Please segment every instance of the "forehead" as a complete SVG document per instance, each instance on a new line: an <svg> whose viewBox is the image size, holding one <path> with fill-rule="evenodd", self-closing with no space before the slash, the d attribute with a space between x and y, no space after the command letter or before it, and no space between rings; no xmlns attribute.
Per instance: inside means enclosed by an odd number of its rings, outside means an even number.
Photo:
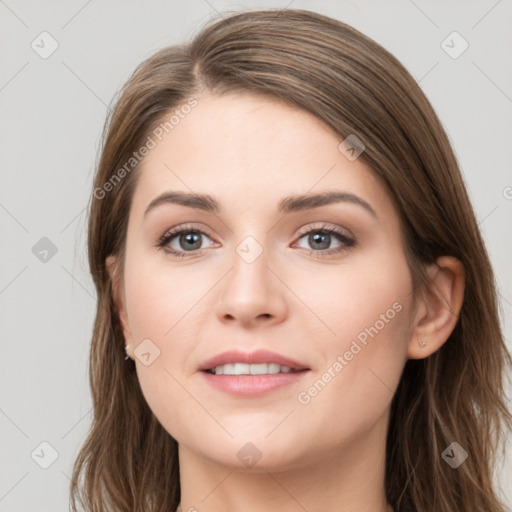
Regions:
<svg viewBox="0 0 512 512"><path fill-rule="evenodd" d="M174 122L158 139L153 136L155 145L143 159L132 205L137 216L142 216L147 205L158 195L168 190L175 190L212 195L240 212L251 206L277 210L277 204L283 196L311 193L333 189L349 192L361 197L385 213L392 206L385 188L361 158L351 161L338 149L342 139L320 120L308 112L265 97L245 93L220 96L199 96L195 107L174 118Z"/></svg>

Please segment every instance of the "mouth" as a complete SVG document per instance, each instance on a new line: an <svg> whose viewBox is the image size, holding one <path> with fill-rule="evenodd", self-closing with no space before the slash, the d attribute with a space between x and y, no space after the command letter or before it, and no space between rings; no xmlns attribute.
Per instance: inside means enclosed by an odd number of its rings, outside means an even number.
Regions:
<svg viewBox="0 0 512 512"><path fill-rule="evenodd" d="M215 375L266 375L285 374L302 372L307 370L306 368L302 369L291 368L291 367L284 365L280 365L276 363L261 363L257 364L237 363L227 363L229 364L220 365L210 369L204 370L207 373Z"/></svg>
<svg viewBox="0 0 512 512"><path fill-rule="evenodd" d="M307 366L294 360L279 354L264 350L247 353L235 350L220 354L210 359L199 367L199 371L213 388L232 395L246 397L264 394L282 387L298 383L311 369Z"/></svg>

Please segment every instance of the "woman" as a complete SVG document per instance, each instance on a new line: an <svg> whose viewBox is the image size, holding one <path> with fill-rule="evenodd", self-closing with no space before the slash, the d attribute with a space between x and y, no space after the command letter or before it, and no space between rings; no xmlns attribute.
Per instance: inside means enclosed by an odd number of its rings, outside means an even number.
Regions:
<svg viewBox="0 0 512 512"><path fill-rule="evenodd" d="M500 329L492 270L450 142L429 102L405 68L381 46L344 23L304 10L262 10L235 14L207 25L190 44L165 48L140 65L125 86L105 130L104 144L91 198L88 241L90 266L99 297L91 348L90 375L94 409L94 423L75 463L71 492L74 511L77 498L90 511L296 511L504 511L492 482L495 451L512 418L506 407L503 381L509 356Z"/></svg>

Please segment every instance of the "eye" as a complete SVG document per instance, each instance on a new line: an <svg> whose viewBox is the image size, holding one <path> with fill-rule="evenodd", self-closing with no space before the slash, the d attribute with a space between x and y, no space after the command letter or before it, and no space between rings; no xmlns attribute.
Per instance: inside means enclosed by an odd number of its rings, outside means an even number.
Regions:
<svg viewBox="0 0 512 512"><path fill-rule="evenodd" d="M299 232L300 236L299 241L305 239L307 244L311 245L312 249L309 249L310 254L319 257L327 256L344 252L357 245L355 239L342 231L324 224L320 224L304 229ZM190 225L172 229L172 230L165 233L157 243L157 246L164 249L167 253L174 257L189 257L199 254L206 248L214 244L210 237L203 231ZM337 241L339 245L334 248L327 251L333 242ZM209 239L211 243L203 246L204 237ZM298 246L307 249L307 248L300 245Z"/></svg>
<svg viewBox="0 0 512 512"><path fill-rule="evenodd" d="M355 246L356 243L354 239L342 231L323 224L310 227L306 230L302 230L300 234L302 235L299 240L305 239L307 244L311 245L310 254L317 256L325 256L340 253L346 251L350 248ZM329 249L333 241L338 241L339 245L332 249L327 251L323 249Z"/></svg>
<svg viewBox="0 0 512 512"><path fill-rule="evenodd" d="M163 237L158 242L158 247L163 248L170 254L177 257L187 257L193 254L186 254L204 250L202 237L210 238L204 232L192 226L185 226L183 227L177 228L165 233Z"/></svg>

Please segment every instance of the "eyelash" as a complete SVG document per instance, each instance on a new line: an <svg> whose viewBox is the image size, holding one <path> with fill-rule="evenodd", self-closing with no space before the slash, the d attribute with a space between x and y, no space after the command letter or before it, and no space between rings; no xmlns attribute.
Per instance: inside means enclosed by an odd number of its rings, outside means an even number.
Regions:
<svg viewBox="0 0 512 512"><path fill-rule="evenodd" d="M324 224L319 224L300 231L298 240L311 233L318 233L334 235L343 245L333 250L333 249L327 251L310 249L310 255L317 257L324 257L345 252L356 246L356 241L341 231ZM157 247L163 249L173 257L180 258L196 256L206 249L199 249L195 251L177 251L166 247L176 236L184 234L197 233L204 235L210 238L207 233L192 226L188 225L179 227L165 233L157 242Z"/></svg>

